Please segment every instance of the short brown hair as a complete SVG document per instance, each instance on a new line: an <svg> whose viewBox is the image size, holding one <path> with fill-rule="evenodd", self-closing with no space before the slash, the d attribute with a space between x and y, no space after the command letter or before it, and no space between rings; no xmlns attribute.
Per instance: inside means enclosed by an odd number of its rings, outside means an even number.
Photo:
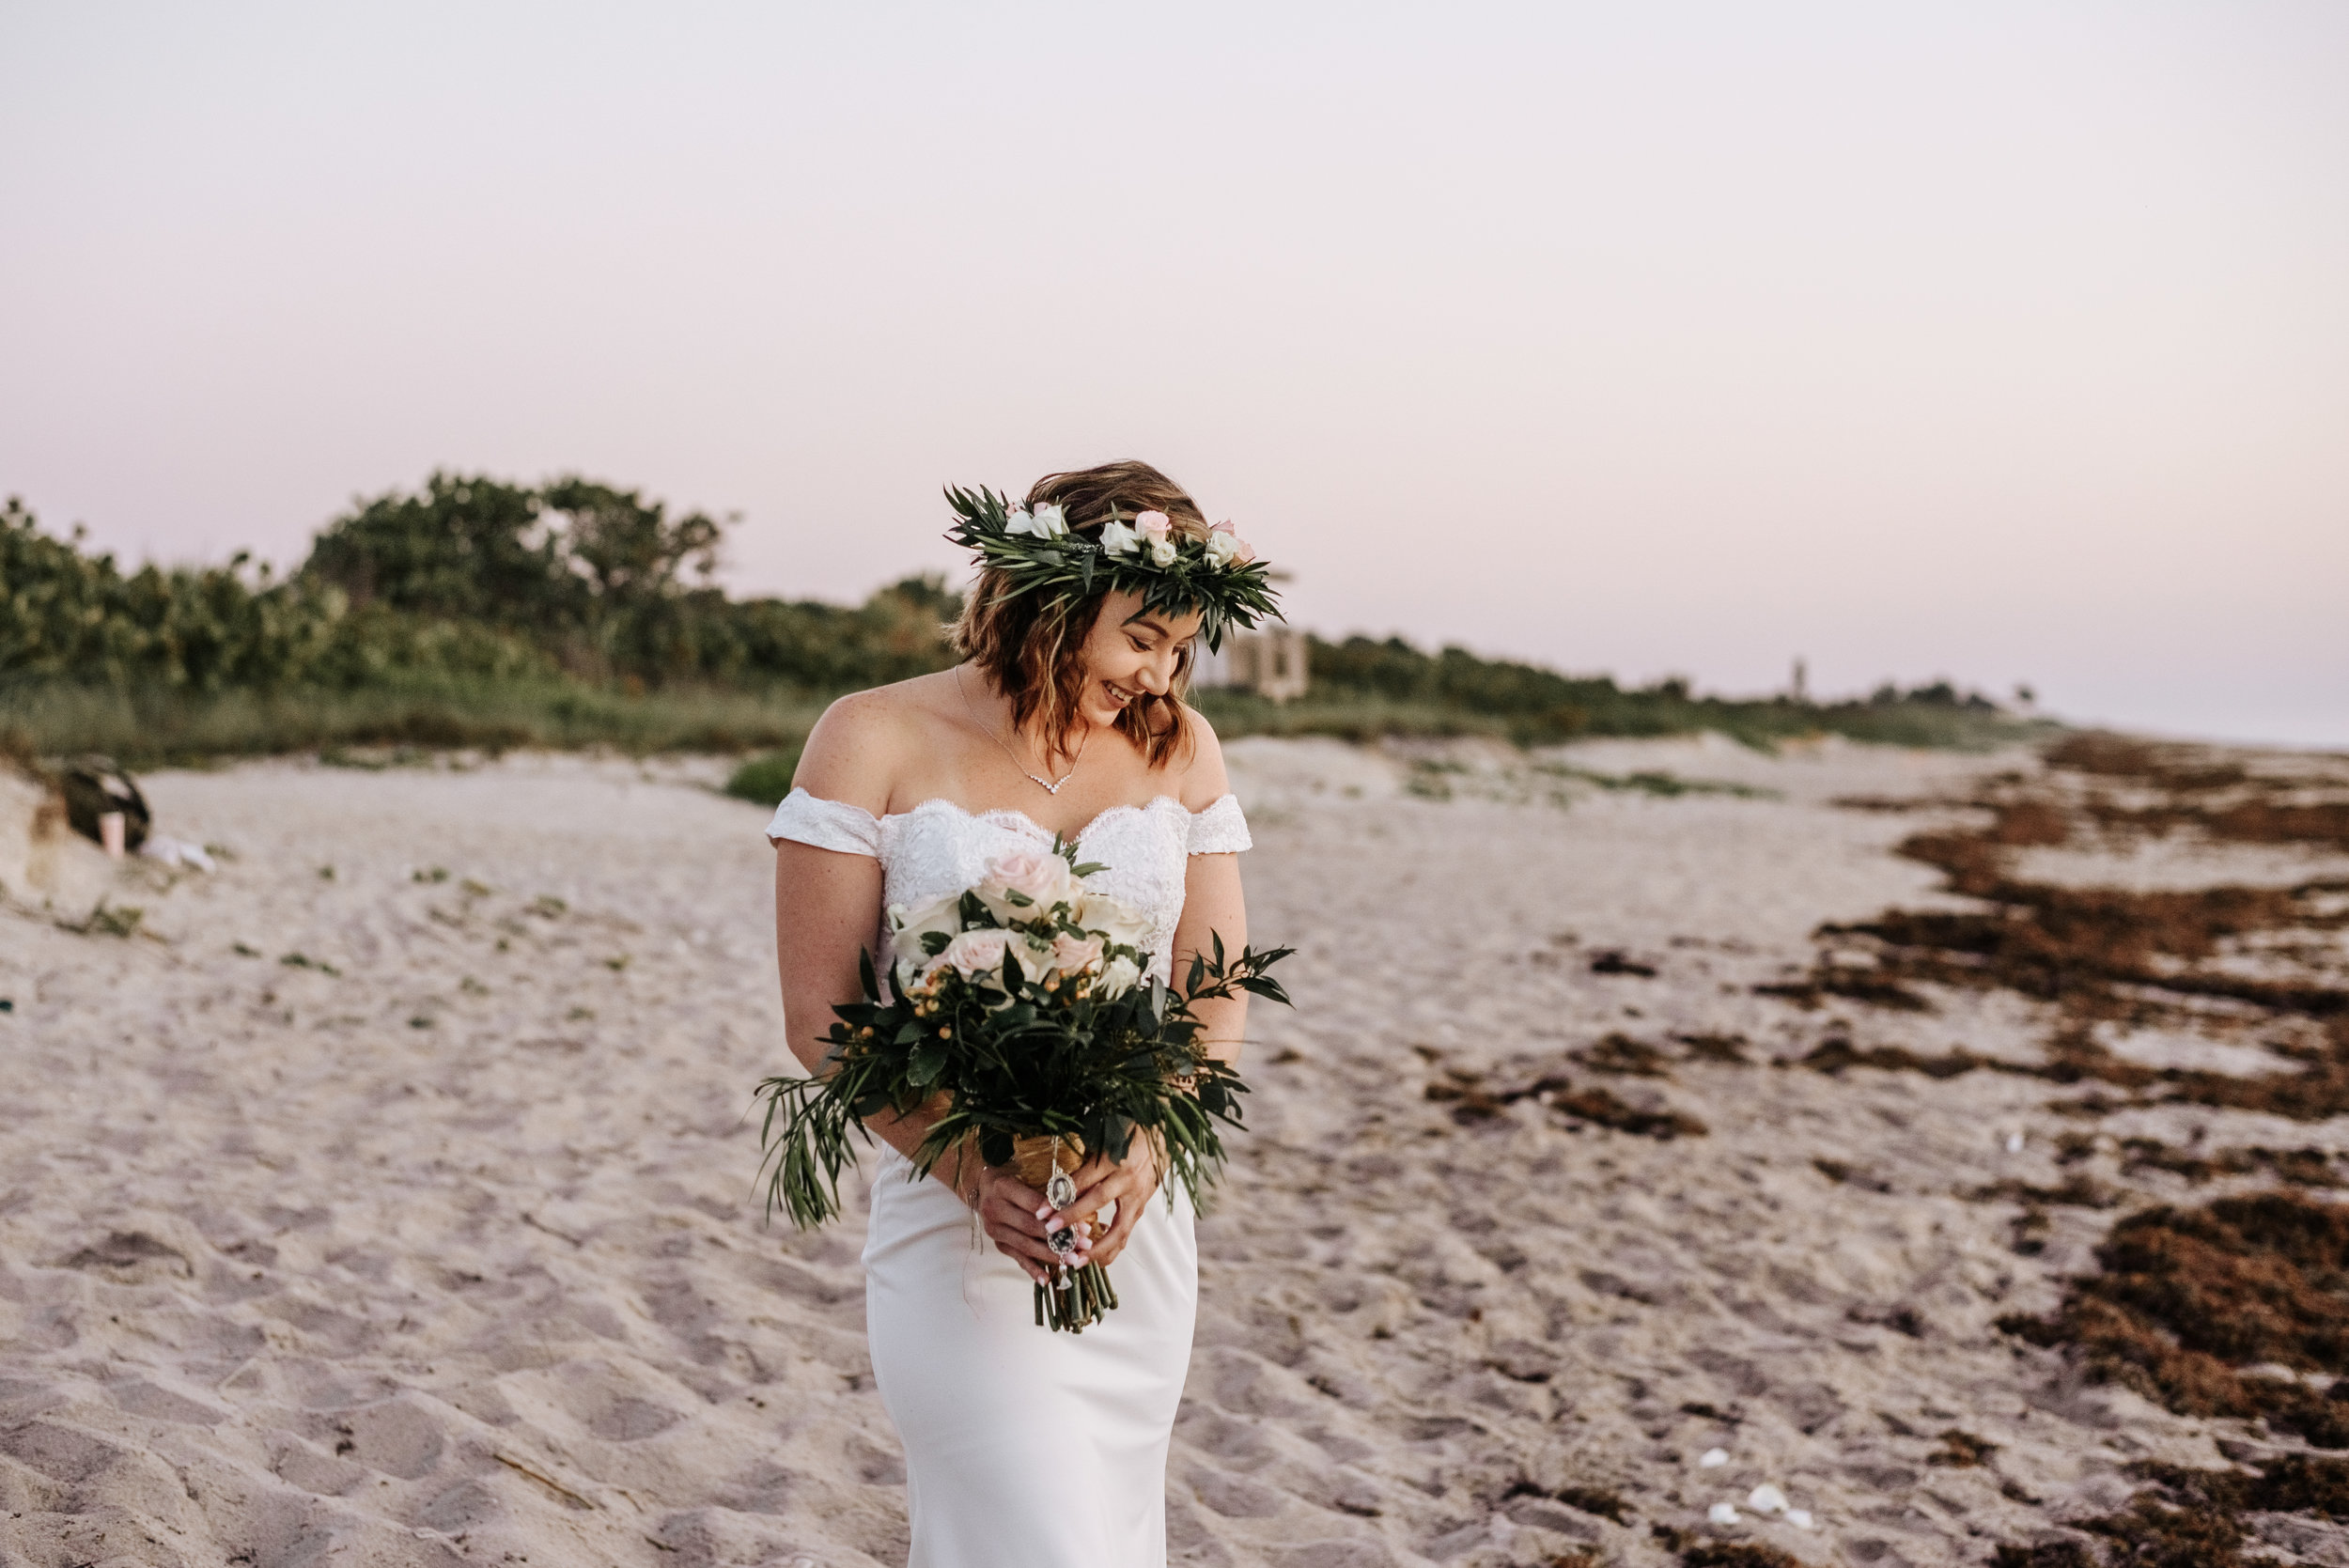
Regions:
<svg viewBox="0 0 2349 1568"><path fill-rule="evenodd" d="M1037 721L1047 748L1060 751L1077 723L1084 675L1081 655L1105 600L1107 587L1081 598L1013 593L1006 574L990 567L982 571L948 637L956 652L978 664L1008 700L1015 728ZM1027 492L1025 505L1058 505L1072 534L1094 534L1114 515L1128 520L1141 511L1163 512L1182 537L1203 537L1209 532L1204 514L1190 495L1151 464L1127 460L1043 476ZM1193 649L1182 649L1168 695L1143 694L1122 711L1115 725L1138 746L1153 768L1190 740L1182 701L1188 694Z"/></svg>

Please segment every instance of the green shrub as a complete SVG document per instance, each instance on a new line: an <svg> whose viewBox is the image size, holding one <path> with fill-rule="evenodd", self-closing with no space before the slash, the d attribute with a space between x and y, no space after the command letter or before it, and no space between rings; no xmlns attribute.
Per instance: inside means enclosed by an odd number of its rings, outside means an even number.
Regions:
<svg viewBox="0 0 2349 1568"><path fill-rule="evenodd" d="M773 806L788 795L803 748L803 739L746 761L731 774L724 786L725 794L765 805Z"/></svg>

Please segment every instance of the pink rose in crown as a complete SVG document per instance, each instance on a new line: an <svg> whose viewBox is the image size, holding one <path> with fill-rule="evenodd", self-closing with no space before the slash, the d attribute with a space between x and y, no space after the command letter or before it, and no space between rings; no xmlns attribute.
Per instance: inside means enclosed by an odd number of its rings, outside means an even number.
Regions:
<svg viewBox="0 0 2349 1568"><path fill-rule="evenodd" d="M976 893L998 919L1025 921L1048 914L1053 906L1070 899L1072 884L1069 864L1062 856L1045 848L1020 848L993 859ZM1028 901L1024 905L1013 897L1015 893Z"/></svg>
<svg viewBox="0 0 2349 1568"><path fill-rule="evenodd" d="M1133 529L1146 543L1155 543L1168 539L1172 525L1170 516L1155 510L1140 512L1134 520Z"/></svg>

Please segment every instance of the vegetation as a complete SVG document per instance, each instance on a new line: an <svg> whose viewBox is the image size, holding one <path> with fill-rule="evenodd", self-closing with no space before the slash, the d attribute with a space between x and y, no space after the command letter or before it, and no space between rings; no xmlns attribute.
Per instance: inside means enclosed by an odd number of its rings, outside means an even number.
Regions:
<svg viewBox="0 0 2349 1568"><path fill-rule="evenodd" d="M241 553L223 567L122 569L111 555L45 532L19 500L0 507L0 750L33 757L100 751L133 767L232 755L368 746L478 747L613 745L633 752L699 749L765 753L736 778L740 792L773 800L813 718L832 696L945 666L942 627L959 605L937 577L899 581L853 608L806 600L729 598L710 581L725 524L697 511L678 516L637 491L569 475L533 489L485 477L435 474L420 490L366 500L321 530L306 561L283 578ZM1198 703L1222 732L1346 737L1488 735L1530 745L1585 736L1657 736L1714 729L1757 746L1820 732L1909 745L1978 746L2015 737L2026 728L1986 701L1941 685L1850 703L1735 702L1693 694L1683 680L1636 690L1448 647L1431 655L1397 638L1310 642L1314 686L1301 701L1277 706L1241 691L1201 691Z"/></svg>

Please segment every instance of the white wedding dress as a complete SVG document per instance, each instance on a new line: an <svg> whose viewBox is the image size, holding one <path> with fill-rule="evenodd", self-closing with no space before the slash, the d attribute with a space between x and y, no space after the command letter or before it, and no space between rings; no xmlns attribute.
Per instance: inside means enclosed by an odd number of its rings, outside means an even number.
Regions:
<svg viewBox="0 0 2349 1568"><path fill-rule="evenodd" d="M1193 1218L1178 1188L1157 1193L1110 1271L1121 1306L1078 1336L1036 1327L1030 1279L981 1234L964 1203L934 1178L909 1182L910 1162L886 1149L873 1185L866 1248L868 1341L879 1392L905 1446L912 1534L909 1568L1158 1568L1165 1562L1164 1487L1169 1444L1191 1345L1198 1286ZM991 859L1012 849L1049 845L1052 834L1018 811L972 813L941 800L878 819L862 809L794 789L770 822L768 836L880 860L886 904L919 906L978 883ZM1080 832L1081 861L1104 864L1086 883L1148 914L1153 972L1166 977L1190 854L1243 851L1252 844L1237 798L1228 795L1195 815L1170 797L1103 812ZM888 953L886 931L877 933L876 954Z"/></svg>

